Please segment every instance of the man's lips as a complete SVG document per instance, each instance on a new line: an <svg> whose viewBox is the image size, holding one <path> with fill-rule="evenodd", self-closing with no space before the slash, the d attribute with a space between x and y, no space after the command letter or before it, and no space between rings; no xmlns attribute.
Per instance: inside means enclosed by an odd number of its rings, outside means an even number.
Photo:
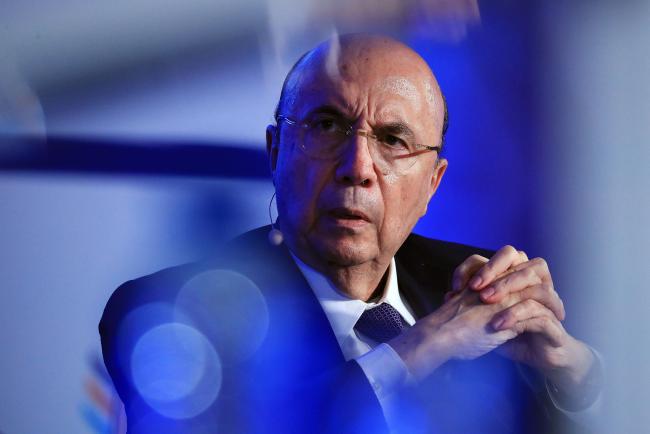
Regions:
<svg viewBox="0 0 650 434"><path fill-rule="evenodd" d="M338 207L340 208L335 208L328 211L328 215L329 215L337 219L348 220L357 220L361 221L370 222L369 217L363 212L359 210L350 208L346 208Z"/></svg>

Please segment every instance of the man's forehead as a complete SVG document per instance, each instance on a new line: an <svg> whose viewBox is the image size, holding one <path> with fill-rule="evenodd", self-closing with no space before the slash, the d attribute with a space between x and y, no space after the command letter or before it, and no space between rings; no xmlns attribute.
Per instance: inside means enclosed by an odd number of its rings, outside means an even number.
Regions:
<svg viewBox="0 0 650 434"><path fill-rule="evenodd" d="M386 93L392 94L399 96L416 104L419 105L421 101L421 96L419 91L414 83L406 77L402 76L389 76L374 85L376 91Z"/></svg>
<svg viewBox="0 0 650 434"><path fill-rule="evenodd" d="M345 81L366 83L371 82L390 81L394 83L398 80L407 80L420 83L435 81L433 75L421 58L412 56L399 58L399 54L384 50L371 50L363 52L342 49L334 50L334 55L322 48L306 58L300 75L320 80L326 79L333 82Z"/></svg>
<svg viewBox="0 0 650 434"><path fill-rule="evenodd" d="M310 70L321 78L326 77L332 80L363 81L383 82L386 89L398 90L403 92L410 88L411 96L415 88L414 83L428 83L431 89L437 86L434 76L425 61L416 53L401 43L388 45L373 43L365 45L359 43L350 45L329 43L318 47L311 56L305 59L305 70Z"/></svg>
<svg viewBox="0 0 650 434"><path fill-rule="evenodd" d="M342 112L351 114L360 112L366 109L371 109L377 114L406 116L420 114L431 115L432 104L434 99L433 86L427 86L411 74L404 74L394 70L387 70L367 71L363 74L332 76L324 69L317 70L313 69L303 77L294 95L293 102L294 109L304 115L309 111L320 105L327 105L337 107Z"/></svg>
<svg viewBox="0 0 650 434"><path fill-rule="evenodd" d="M391 76L373 83L348 80L335 82L320 80L316 80L311 83L306 83L301 89L294 105L296 113L305 115L312 111L322 109L332 109L343 114L353 116L363 111L371 110L375 115L406 117L409 112L413 114L420 111L420 105L424 97L412 82L402 77Z"/></svg>

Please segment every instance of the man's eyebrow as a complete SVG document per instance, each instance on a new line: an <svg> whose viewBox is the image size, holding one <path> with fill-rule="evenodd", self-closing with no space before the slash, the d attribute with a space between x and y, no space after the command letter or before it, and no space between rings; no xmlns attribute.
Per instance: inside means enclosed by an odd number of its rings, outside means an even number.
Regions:
<svg viewBox="0 0 650 434"><path fill-rule="evenodd" d="M378 132L398 135L410 139L415 139L415 134L407 122L399 121L395 121L393 122L389 122L381 123L374 129ZM344 113L342 110L333 105L325 104L309 110L306 117L310 117L316 114L327 114L352 121Z"/></svg>
<svg viewBox="0 0 650 434"><path fill-rule="evenodd" d="M314 108L309 110L307 114L308 117L317 114L330 114L336 116L345 118L346 117L340 109L332 105L326 104Z"/></svg>
<svg viewBox="0 0 650 434"><path fill-rule="evenodd" d="M410 138L410 139L414 139L415 135L413 131L407 123L399 121L393 122L383 123L379 126L376 129L384 133L388 133Z"/></svg>

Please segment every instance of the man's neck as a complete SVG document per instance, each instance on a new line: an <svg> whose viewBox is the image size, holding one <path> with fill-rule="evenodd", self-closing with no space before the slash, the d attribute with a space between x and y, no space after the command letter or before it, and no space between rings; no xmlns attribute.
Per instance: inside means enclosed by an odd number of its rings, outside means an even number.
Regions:
<svg viewBox="0 0 650 434"><path fill-rule="evenodd" d="M393 258L393 255L379 255L358 264L341 263L332 257L326 259L305 248L300 248L297 241L288 236L284 242L291 252L304 263L320 273L328 279L342 295L352 299L367 301L382 297L386 282L389 267Z"/></svg>
<svg viewBox="0 0 650 434"><path fill-rule="evenodd" d="M341 293L352 299L357 299L365 301L380 299L384 294L390 261L384 264L380 264L373 261L368 262L360 265L342 267L331 264L315 264L314 268L327 277Z"/></svg>

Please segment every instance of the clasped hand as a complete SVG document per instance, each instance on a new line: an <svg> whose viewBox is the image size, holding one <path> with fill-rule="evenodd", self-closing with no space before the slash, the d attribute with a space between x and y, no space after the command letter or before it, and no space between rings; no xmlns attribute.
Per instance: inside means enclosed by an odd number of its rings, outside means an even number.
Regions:
<svg viewBox="0 0 650 434"><path fill-rule="evenodd" d="M565 316L564 305L554 288L550 272L546 262L540 258L529 260L525 253L506 245L490 259L477 255L467 258L454 272L451 292L447 294L444 305L421 320L389 343L405 362L411 373L418 379L424 378L449 359L473 359L495 349L507 357L537 369L554 384L565 390L577 389L584 380L594 360L591 350L584 344L567 333L561 323Z"/></svg>

